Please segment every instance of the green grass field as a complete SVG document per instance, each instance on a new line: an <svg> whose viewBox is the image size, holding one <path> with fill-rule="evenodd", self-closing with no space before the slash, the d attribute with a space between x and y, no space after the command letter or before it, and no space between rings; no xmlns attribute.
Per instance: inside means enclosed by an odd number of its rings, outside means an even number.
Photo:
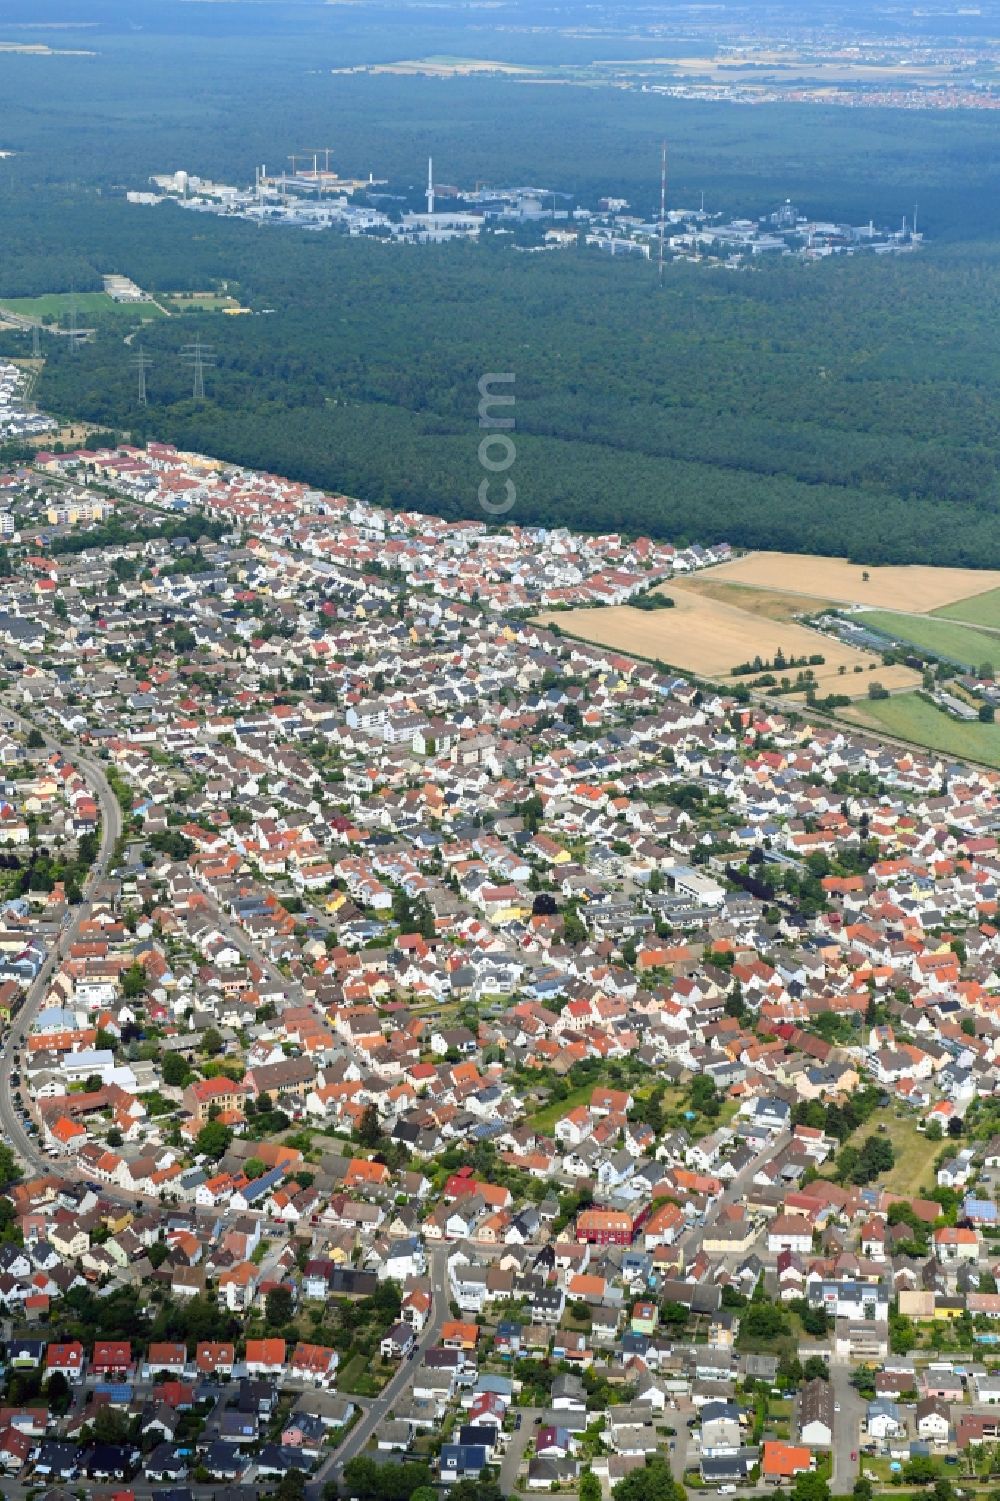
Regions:
<svg viewBox="0 0 1000 1501"><path fill-rule="evenodd" d="M900 614L888 611L865 611L858 619L862 624L871 626L923 650L941 655L975 668L985 662L1000 664L1000 637L975 629L973 625L936 617Z"/></svg>
<svg viewBox="0 0 1000 1501"><path fill-rule="evenodd" d="M664 1089L661 1104L664 1116L668 1122L683 1126L695 1140L724 1125L728 1125L739 1110L739 1101L726 1098L722 1099L720 1112L716 1117L700 1116L692 1120L682 1119L683 1113L690 1108L689 1091L685 1086L669 1085ZM528 1117L528 1123L540 1133L550 1136L557 1121L580 1105L588 1105L595 1088L601 1087L602 1080L595 1080L570 1091L564 1099L550 1102ZM627 1088L637 1100L647 1097L659 1081L654 1079L648 1084L622 1086L608 1081L608 1088Z"/></svg>
<svg viewBox="0 0 1000 1501"><path fill-rule="evenodd" d="M942 1144L927 1141L923 1134L917 1132L915 1119L908 1117L897 1117L893 1109L889 1108L875 1112L845 1143L860 1148L870 1135L886 1136L892 1146L895 1159L893 1169L878 1181L891 1192L918 1194L922 1190L929 1190L934 1184L933 1161ZM830 1165L824 1167L824 1175L830 1174Z"/></svg>
<svg viewBox="0 0 1000 1501"><path fill-rule="evenodd" d="M551 1134L556 1122L566 1114L580 1105L588 1105L595 1088L600 1087L595 1080L571 1091L564 1099L551 1101L529 1117L529 1124L537 1131L547 1135Z"/></svg>
<svg viewBox="0 0 1000 1501"><path fill-rule="evenodd" d="M34 298L0 298L0 305L23 316L41 318L50 317L59 321L69 316L72 293L50 293ZM79 317L108 312L117 306L106 293L102 292L76 293L77 312Z"/></svg>
<svg viewBox="0 0 1000 1501"><path fill-rule="evenodd" d="M902 739L960 758L967 758L993 766L1000 766L1000 725L987 725L976 722L968 723L956 720L915 694L902 694L885 700L860 703L844 716L871 728L880 728Z"/></svg>
<svg viewBox="0 0 1000 1501"><path fill-rule="evenodd" d="M178 313L197 311L218 311L239 306L235 299L224 294L206 293L173 293L159 299L173 312Z"/></svg>
<svg viewBox="0 0 1000 1501"><path fill-rule="evenodd" d="M104 292L76 293L77 316L79 325L86 326L88 321L99 316L116 318L125 323L133 324L143 319L161 318L164 312L153 303L117 304ZM50 293L34 298L0 298L0 309L5 308L24 317L53 320L55 325L68 326L72 293Z"/></svg>
<svg viewBox="0 0 1000 1501"><path fill-rule="evenodd" d="M338 1380L339 1388L349 1394L372 1397L376 1395L384 1384L388 1373L383 1368L380 1359L369 1361L364 1355L355 1354L348 1361Z"/></svg>
<svg viewBox="0 0 1000 1501"><path fill-rule="evenodd" d="M942 607L931 613L936 617L965 622L972 625L988 627L1000 631L1000 589L994 589Z"/></svg>

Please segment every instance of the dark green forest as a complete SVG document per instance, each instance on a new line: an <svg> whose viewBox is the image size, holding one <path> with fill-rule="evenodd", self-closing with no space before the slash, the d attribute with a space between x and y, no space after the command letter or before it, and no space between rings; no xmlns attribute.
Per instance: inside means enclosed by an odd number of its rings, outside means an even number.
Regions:
<svg viewBox="0 0 1000 1501"><path fill-rule="evenodd" d="M781 106L747 109L599 90L529 88L499 79L441 81L330 74L331 66L434 50L512 56L530 40L482 30L465 37L449 12L374 25L352 6L332 25L310 11L297 29L219 36L228 7L166 5L156 34L100 30L93 58L0 58L5 114L0 144L19 153L0 165L0 296L100 288L102 272L121 271L158 292L228 284L256 313L246 319L194 314L145 326L151 407L140 411L120 315L77 354L50 338L39 398L57 412L167 439L367 497L452 515L477 514L479 377L489 371L515 374L517 519L851 555L863 561L917 560L996 566L1000 561L1000 351L1000 124L989 113L858 111ZM918 200L930 247L908 259L773 264L738 273L676 263L658 288L653 268L581 252L531 253L502 239L444 247L394 247L125 204L123 189L176 166L245 182L257 161L329 142L344 171L375 171L403 189L420 184L428 151L450 180L537 181L589 200L615 190L649 213L658 190L658 139L670 136L673 202L699 193L729 213L762 213L789 193L806 210L835 218L893 220ZM194 404L180 350L199 330L215 351L205 402ZM212 35L189 36L177 16L211 13Z"/></svg>
<svg viewBox="0 0 1000 1501"><path fill-rule="evenodd" d="M608 524L673 537L849 554L869 563L924 559L985 566L999 561L1000 354L994 334L1000 312L1000 261L972 250L897 262L787 263L738 274L673 265L660 288L646 265L610 264L584 253L520 254L496 244L401 248L272 231L245 231L228 265L234 282L276 313L236 319L195 315L147 325L141 339L152 360L149 409L135 405L135 377L119 325L110 326L76 354L54 339L40 394L51 407L361 495L453 515L475 514L479 470L478 380L485 371L515 373L517 519L599 528ZM201 328L216 354L204 404L190 400L191 377L179 350ZM191 217L167 206L155 212L171 223Z"/></svg>

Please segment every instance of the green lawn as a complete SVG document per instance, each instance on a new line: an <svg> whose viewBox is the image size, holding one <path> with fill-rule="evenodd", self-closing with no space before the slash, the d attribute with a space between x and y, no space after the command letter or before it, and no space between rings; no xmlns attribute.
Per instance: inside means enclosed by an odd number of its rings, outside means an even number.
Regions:
<svg viewBox="0 0 1000 1501"><path fill-rule="evenodd" d="M1000 663L1000 637L978 630L974 626L938 617L900 614L887 611L865 611L858 619L861 624L873 627L925 651L938 654L974 668L985 662Z"/></svg>
<svg viewBox="0 0 1000 1501"><path fill-rule="evenodd" d="M213 312L240 306L235 299L225 294L205 293L170 293L160 299L170 310L176 313L203 311Z"/></svg>
<svg viewBox="0 0 1000 1501"><path fill-rule="evenodd" d="M647 1082L621 1084L609 1079L597 1078L571 1091L562 1099L550 1102L529 1116L527 1123L542 1134L551 1135L557 1121L576 1107L589 1104L593 1092L600 1087L627 1090L638 1101L646 1098L664 1082L651 1076ZM720 1113L714 1117L700 1115L690 1120L683 1117L690 1108L689 1088L676 1085L664 1085L662 1097L662 1111L666 1123L671 1126L683 1126L694 1139L709 1134L724 1125L728 1125L739 1109L739 1101L722 1097L720 1104Z"/></svg>
<svg viewBox="0 0 1000 1501"><path fill-rule="evenodd" d="M693 1121L684 1121L684 1127L695 1140L712 1133L723 1126L728 1126L739 1111L740 1101L723 1097L719 1114L715 1117L699 1116ZM684 1100L685 1108L688 1102Z"/></svg>
<svg viewBox="0 0 1000 1501"><path fill-rule="evenodd" d="M72 293L50 293L34 298L0 298L0 305L24 316L41 318L50 317L60 320L69 316ZM78 316L106 312L117 306L105 292L86 292L76 294Z"/></svg>
<svg viewBox="0 0 1000 1501"><path fill-rule="evenodd" d="M528 1121L532 1128L543 1134L550 1135L556 1122L573 1109L580 1105L587 1105L595 1089L601 1086L598 1081L592 1081L572 1091L562 1099L552 1101L530 1117Z"/></svg>
<svg viewBox="0 0 1000 1501"><path fill-rule="evenodd" d="M338 1386L345 1393L363 1396L374 1396L380 1391L390 1373L379 1359L370 1362L363 1354L355 1354L347 1363L338 1377Z"/></svg>
<svg viewBox="0 0 1000 1501"><path fill-rule="evenodd" d="M914 693L908 693L882 700L861 702L844 716L871 728L880 728L895 736L958 758L968 758L992 766L1000 766L1000 725L990 725L956 720Z"/></svg>
<svg viewBox="0 0 1000 1501"><path fill-rule="evenodd" d="M916 1130L916 1119L908 1116L898 1117L891 1106L877 1111L844 1143L860 1148L868 1136L877 1135L887 1138L892 1145L895 1161L893 1168L880 1182L890 1191L918 1195L922 1189L933 1187L933 1163L936 1155L941 1149L941 1143L930 1142ZM885 1132L879 1129L884 1124Z"/></svg>
<svg viewBox="0 0 1000 1501"><path fill-rule="evenodd" d="M942 607L931 613L935 616L966 622L972 625L986 626L1000 631L1000 589L994 589Z"/></svg>
<svg viewBox="0 0 1000 1501"><path fill-rule="evenodd" d="M118 304L104 292L83 292L75 294L78 320L81 326L86 326L87 320L94 317L113 315L133 323L139 318L159 318L163 316L162 310L152 303ZM68 323L72 293L50 293L34 298L0 298L0 306L25 317L54 320L56 324L64 326Z"/></svg>

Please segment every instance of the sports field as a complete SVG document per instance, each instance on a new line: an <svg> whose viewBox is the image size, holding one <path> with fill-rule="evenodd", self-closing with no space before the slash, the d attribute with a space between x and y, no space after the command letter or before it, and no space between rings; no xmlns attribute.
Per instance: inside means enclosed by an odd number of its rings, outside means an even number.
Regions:
<svg viewBox="0 0 1000 1501"><path fill-rule="evenodd" d="M68 318L73 298L72 293L49 293L33 298L0 298L0 308L6 308L24 317L43 319L48 317L58 322ZM78 318L82 320L87 316L110 312L117 306L105 292L83 292L75 294Z"/></svg>
<svg viewBox="0 0 1000 1501"><path fill-rule="evenodd" d="M178 292L165 295L159 299L171 312L178 313L194 311L242 313L248 310L241 307L236 299L221 292L206 291Z"/></svg>

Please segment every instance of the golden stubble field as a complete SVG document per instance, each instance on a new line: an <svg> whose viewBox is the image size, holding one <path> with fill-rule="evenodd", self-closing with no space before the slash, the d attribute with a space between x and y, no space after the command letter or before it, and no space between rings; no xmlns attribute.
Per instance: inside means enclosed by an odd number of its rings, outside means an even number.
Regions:
<svg viewBox="0 0 1000 1501"><path fill-rule="evenodd" d="M1000 570L978 570L925 566L864 567L843 559L772 552L752 553L707 571L698 578L771 590L787 594L802 594L816 599L924 614L970 596L1000 587ZM812 600L803 607L809 611Z"/></svg>
<svg viewBox="0 0 1000 1501"><path fill-rule="evenodd" d="M828 604L860 604L921 614L1000 586L1000 572L926 567L863 567L840 559L778 553L755 553L687 578L676 578L663 588L674 600L674 608L657 612L640 611L629 606L544 612L536 618L545 624L558 624L566 633L627 653L660 660L679 669L736 685L730 669L758 656L766 662L780 649L787 660L820 653L826 660L813 668L817 690L867 699L869 683L877 682L892 693L919 688L921 673L904 666L886 667L876 654L845 645L800 623L795 617L819 612Z"/></svg>
<svg viewBox="0 0 1000 1501"><path fill-rule="evenodd" d="M780 648L786 658L823 654L826 663L812 667L820 693L841 692L856 697L867 696L869 682L875 680L891 691L919 686L921 675L906 667L885 668L878 657L845 645L791 621L772 620L693 590L674 580L667 589L675 603L674 608L656 612L640 611L629 606L545 612L536 618L547 624L558 624L563 631L620 651L662 660L669 665L702 676L731 681L731 667L759 656L769 662Z"/></svg>

